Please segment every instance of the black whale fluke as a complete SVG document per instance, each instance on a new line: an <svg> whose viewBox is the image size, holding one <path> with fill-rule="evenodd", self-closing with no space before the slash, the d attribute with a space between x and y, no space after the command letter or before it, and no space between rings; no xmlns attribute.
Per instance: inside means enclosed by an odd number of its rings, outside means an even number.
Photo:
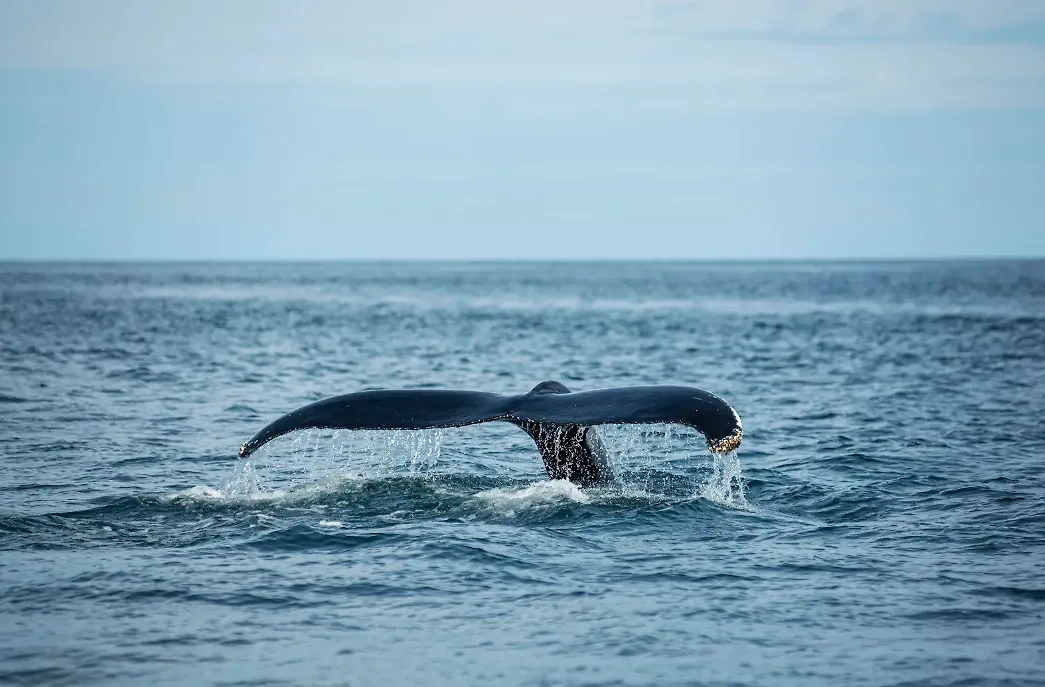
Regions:
<svg viewBox="0 0 1045 687"><path fill-rule="evenodd" d="M588 431L591 426L609 424L672 423L690 426L703 434L712 452L728 452L736 449L742 440L742 426L738 414L726 401L703 389L680 386L641 386L612 388L572 393L564 384L546 380L524 395L509 395L472 391L419 389L415 390L369 390L337 396L306 405L274 421L241 446L239 456L245 458L271 440L295 430L312 428L362 430L414 430L462 426L497 420L510 422L522 428L535 440L550 478L570 480L585 486L597 483L607 478L604 453L595 433Z"/></svg>

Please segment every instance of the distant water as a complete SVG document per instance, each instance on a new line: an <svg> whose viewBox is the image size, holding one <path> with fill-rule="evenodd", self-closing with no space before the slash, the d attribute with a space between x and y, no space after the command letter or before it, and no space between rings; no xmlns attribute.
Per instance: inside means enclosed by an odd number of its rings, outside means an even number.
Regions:
<svg viewBox="0 0 1045 687"><path fill-rule="evenodd" d="M0 684L501 684L744 685L1043 684L1045 666L1045 262L852 264L0 264ZM520 393L549 378L579 390L635 383L703 386L732 402L745 422L739 454L714 460L694 433L670 426L604 428L617 480L590 491L546 479L530 439L508 424L415 433L299 433L271 443L246 464L234 457L240 443L277 415L320 397L371 387L449 387Z"/></svg>

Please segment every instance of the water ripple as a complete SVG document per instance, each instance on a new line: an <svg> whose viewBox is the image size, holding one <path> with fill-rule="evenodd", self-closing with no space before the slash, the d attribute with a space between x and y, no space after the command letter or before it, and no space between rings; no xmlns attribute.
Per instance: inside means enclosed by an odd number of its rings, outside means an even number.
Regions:
<svg viewBox="0 0 1045 687"><path fill-rule="evenodd" d="M1 265L0 275L0 437L5 455L0 464L0 682L7 684L490 684L1037 684L1043 672L1041 564L1045 557L1045 439L1037 391L1045 359L1045 267L1041 260L966 263L614 264ZM546 479L531 439L508 424L412 433L303 432L274 442L244 463L235 451L259 426L298 405L335 393L375 387L470 388L519 393L550 377L580 389L631 384L696 384L728 397L744 417L745 440L736 456L712 457L694 432L669 426L599 428L611 452L612 482L592 490Z"/></svg>

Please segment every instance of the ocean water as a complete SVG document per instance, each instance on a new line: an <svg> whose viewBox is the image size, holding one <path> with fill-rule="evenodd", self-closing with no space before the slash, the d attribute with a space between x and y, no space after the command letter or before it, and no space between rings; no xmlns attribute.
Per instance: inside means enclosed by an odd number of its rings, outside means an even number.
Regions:
<svg viewBox="0 0 1045 687"><path fill-rule="evenodd" d="M0 264L0 684L132 684L911 685L1043 684L1045 670L1045 261L1005 262L706 264ZM744 420L744 441L736 455L712 458L695 432L668 425L602 428L616 476L610 485L586 490L547 479L529 437L508 424L418 432L303 432L274 441L246 462L236 459L237 447L268 421L308 401L370 387L446 387L520 393L549 378L578 390L634 384L684 384L705 387L732 402Z"/></svg>

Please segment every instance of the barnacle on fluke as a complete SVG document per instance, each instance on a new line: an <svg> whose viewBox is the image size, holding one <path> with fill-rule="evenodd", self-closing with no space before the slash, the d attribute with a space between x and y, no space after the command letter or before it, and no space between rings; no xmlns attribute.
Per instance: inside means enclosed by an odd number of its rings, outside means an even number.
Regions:
<svg viewBox="0 0 1045 687"><path fill-rule="evenodd" d="M708 447L712 452L719 453L728 453L736 450L740 445L742 438L742 429L738 427L735 433L727 437L714 441L708 440Z"/></svg>
<svg viewBox="0 0 1045 687"><path fill-rule="evenodd" d="M561 383L546 380L523 395L504 395L488 392L422 389L406 390L372 390L352 393L321 400L291 412L269 424L239 448L239 457L246 457L271 440L295 430L312 428L363 430L412 430L462 426L497 420L511 422L526 431L536 443L550 478L567 479L587 487L608 478L605 453L590 427L605 424L675 423L690 426L703 434L711 451L722 454L736 450L742 440L742 425L738 414L725 400L700 388L677 386L644 386L620 387L574 393Z"/></svg>

